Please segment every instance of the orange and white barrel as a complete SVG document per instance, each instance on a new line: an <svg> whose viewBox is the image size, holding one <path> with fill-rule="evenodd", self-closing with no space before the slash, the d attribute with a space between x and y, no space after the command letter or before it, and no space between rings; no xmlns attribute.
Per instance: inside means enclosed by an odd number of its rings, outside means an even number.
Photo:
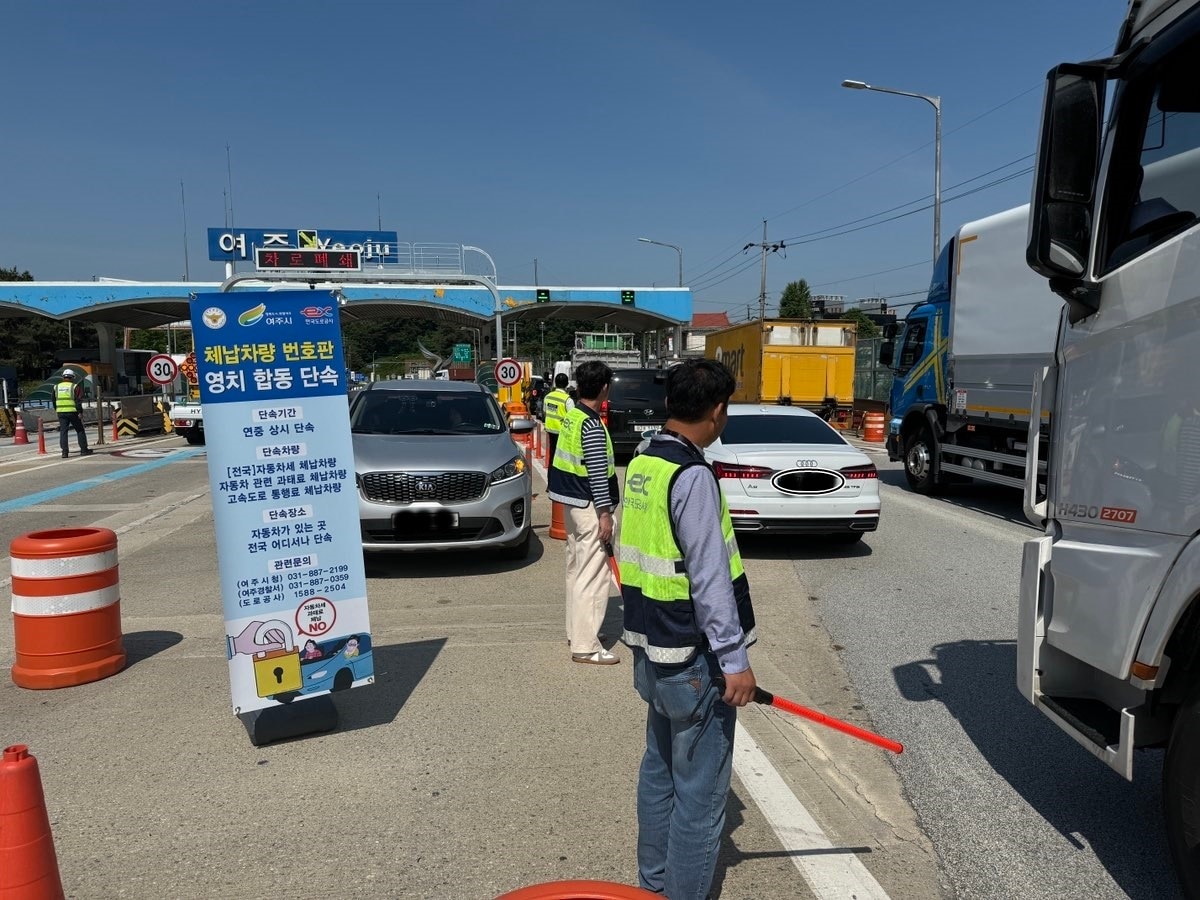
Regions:
<svg viewBox="0 0 1200 900"><path fill-rule="evenodd" d="M116 533L108 529L87 527L33 532L15 538L10 545L15 655L11 676L18 686L34 689L52 689L83 684L110 676L123 669L126 659L122 641L117 543Z"/></svg>
<svg viewBox="0 0 1200 900"><path fill-rule="evenodd" d="M883 443L885 440L885 415L881 412L869 412L865 414L863 434L863 439L868 442L874 442Z"/></svg>

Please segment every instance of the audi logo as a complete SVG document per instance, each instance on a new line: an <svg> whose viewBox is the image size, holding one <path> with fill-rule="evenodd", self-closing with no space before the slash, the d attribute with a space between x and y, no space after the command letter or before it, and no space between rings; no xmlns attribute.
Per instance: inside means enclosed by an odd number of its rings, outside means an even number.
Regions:
<svg viewBox="0 0 1200 900"><path fill-rule="evenodd" d="M798 468L817 468L819 464L817 460L811 459L799 459L795 461Z"/></svg>

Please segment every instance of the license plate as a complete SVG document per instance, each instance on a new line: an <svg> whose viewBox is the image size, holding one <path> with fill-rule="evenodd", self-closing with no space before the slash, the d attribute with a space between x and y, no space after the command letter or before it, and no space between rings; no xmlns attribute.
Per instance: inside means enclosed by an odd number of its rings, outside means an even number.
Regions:
<svg viewBox="0 0 1200 900"><path fill-rule="evenodd" d="M632 423L632 429L641 433L643 437L648 437L659 432L662 428L662 424L648 423Z"/></svg>
<svg viewBox="0 0 1200 900"><path fill-rule="evenodd" d="M417 510L397 512L393 517L393 529L397 532L407 533L420 532L433 532L437 533L449 531L458 527L459 521L459 513L446 510Z"/></svg>

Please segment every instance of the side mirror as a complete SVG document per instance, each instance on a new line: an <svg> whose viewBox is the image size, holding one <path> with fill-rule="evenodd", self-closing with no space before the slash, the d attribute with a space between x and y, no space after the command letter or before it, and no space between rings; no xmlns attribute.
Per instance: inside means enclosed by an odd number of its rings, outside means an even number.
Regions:
<svg viewBox="0 0 1200 900"><path fill-rule="evenodd" d="M888 367L892 366L894 355L894 341L890 340L882 341L879 348L878 360L881 365Z"/></svg>
<svg viewBox="0 0 1200 900"><path fill-rule="evenodd" d="M1099 166L1106 69L1095 65L1062 64L1048 72L1030 215L1027 261L1031 268L1048 278L1082 280L1086 274L1092 235L1092 212Z"/></svg>
<svg viewBox="0 0 1200 900"><path fill-rule="evenodd" d="M509 428L512 433L517 434L526 434L532 431L535 426L535 420L527 418L515 418L510 423Z"/></svg>

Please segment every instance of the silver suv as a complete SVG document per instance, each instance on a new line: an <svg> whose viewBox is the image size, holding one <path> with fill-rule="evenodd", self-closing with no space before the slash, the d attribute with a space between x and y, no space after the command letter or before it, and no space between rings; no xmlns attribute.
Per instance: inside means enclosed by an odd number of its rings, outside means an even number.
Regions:
<svg viewBox="0 0 1200 900"><path fill-rule="evenodd" d="M531 477L523 450L515 442L497 401L477 383L438 381L398 380L372 383L352 398L350 415L363 547L368 550L472 550L495 547L507 558L522 559L528 555L531 539ZM525 420L512 424L517 431L530 429L533 421Z"/></svg>

